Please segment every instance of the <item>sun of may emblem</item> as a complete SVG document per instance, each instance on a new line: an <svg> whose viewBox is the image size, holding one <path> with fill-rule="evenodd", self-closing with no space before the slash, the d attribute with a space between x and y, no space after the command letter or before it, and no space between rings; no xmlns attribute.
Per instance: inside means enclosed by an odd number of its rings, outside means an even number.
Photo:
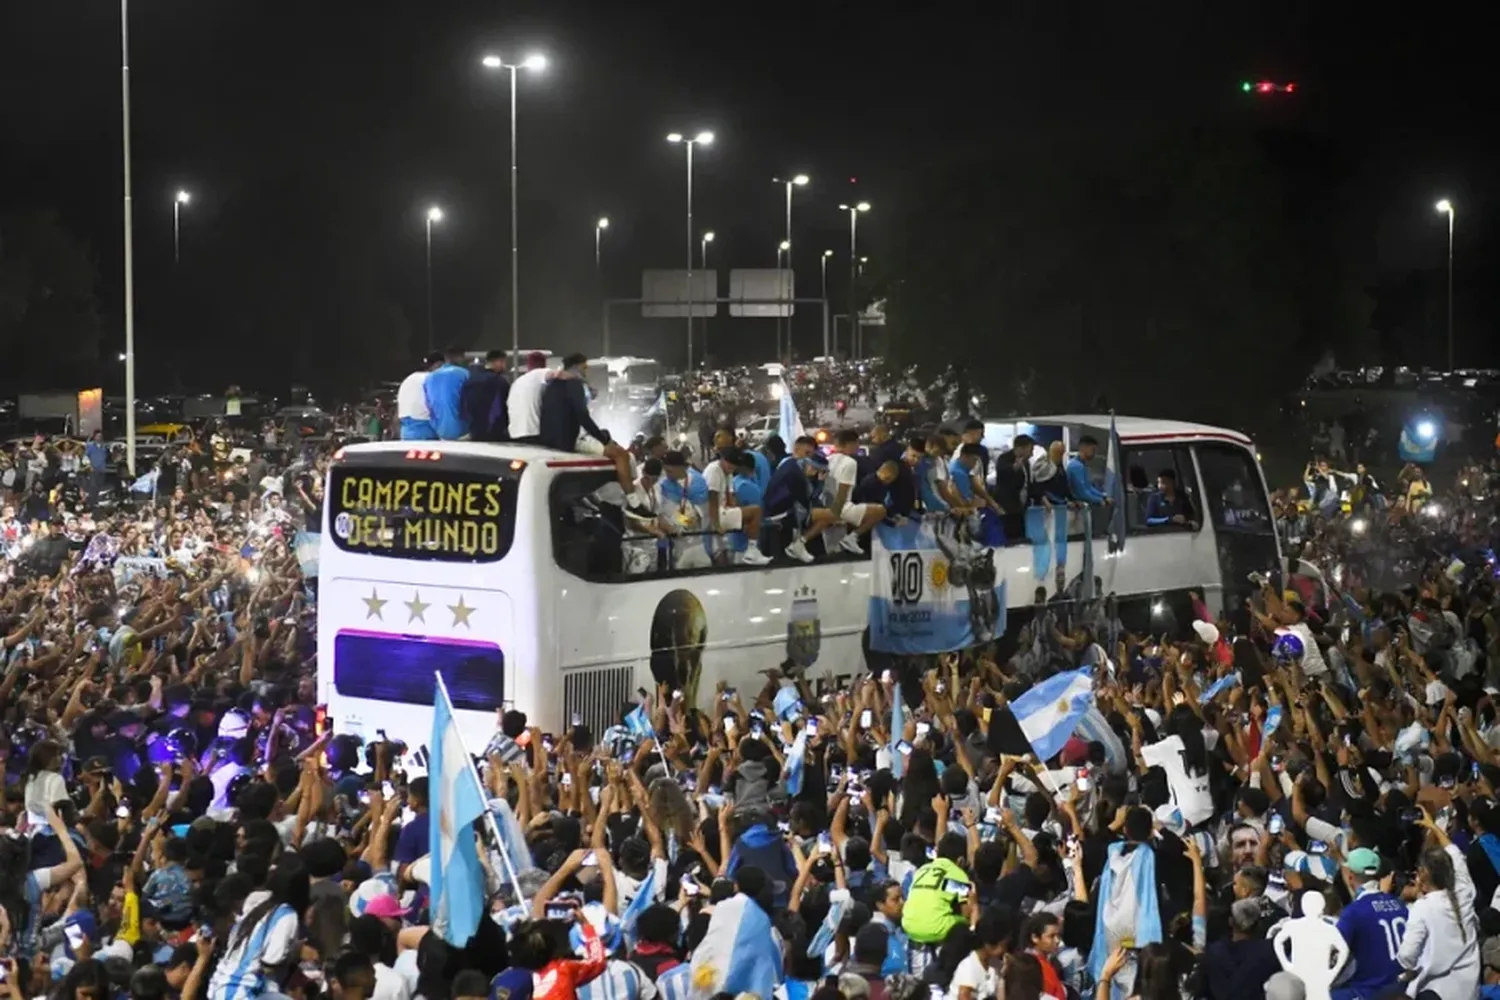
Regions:
<svg viewBox="0 0 1500 1000"><path fill-rule="evenodd" d="M929 571L930 581L933 588L940 589L946 586L948 578L948 564L943 559L935 559L931 562Z"/></svg>
<svg viewBox="0 0 1500 1000"><path fill-rule="evenodd" d="M1061 698L1057 704L1057 708L1060 713L1067 713L1069 710L1069 701L1065 698Z"/></svg>

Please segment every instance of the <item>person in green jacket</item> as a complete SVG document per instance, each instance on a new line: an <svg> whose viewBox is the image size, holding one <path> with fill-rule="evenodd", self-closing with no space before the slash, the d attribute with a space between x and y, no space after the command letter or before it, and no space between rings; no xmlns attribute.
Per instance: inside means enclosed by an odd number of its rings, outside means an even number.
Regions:
<svg viewBox="0 0 1500 1000"><path fill-rule="evenodd" d="M944 836L940 842L934 859L916 871L903 909L902 928L914 944L937 945L944 941L953 928L970 922L977 905L971 879L958 862L966 856L967 844L964 837L954 832Z"/></svg>

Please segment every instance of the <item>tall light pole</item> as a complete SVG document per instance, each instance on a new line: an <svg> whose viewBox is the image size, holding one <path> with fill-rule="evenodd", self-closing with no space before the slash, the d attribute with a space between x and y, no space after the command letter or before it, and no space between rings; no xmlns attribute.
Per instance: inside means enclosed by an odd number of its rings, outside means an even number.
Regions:
<svg viewBox="0 0 1500 1000"><path fill-rule="evenodd" d="M1455 208L1449 199L1442 199L1434 206L1438 212L1447 216L1448 226L1447 281L1447 340L1448 370L1453 371L1455 362L1454 339L1454 303L1453 292Z"/></svg>
<svg viewBox="0 0 1500 1000"><path fill-rule="evenodd" d="M602 287L602 233L609 227L610 221L607 217L601 217L596 221L595 236L596 280Z"/></svg>
<svg viewBox="0 0 1500 1000"><path fill-rule="evenodd" d="M426 302L427 324L427 340L429 353L435 348L433 313L432 245L432 235L433 225L442 221L444 217L443 211L438 206L431 206L426 214L425 220Z"/></svg>
<svg viewBox="0 0 1500 1000"><path fill-rule="evenodd" d="M703 271L707 272L707 259L708 245L715 240L715 233L711 229L703 233L700 239L700 267Z"/></svg>
<svg viewBox="0 0 1500 1000"><path fill-rule="evenodd" d="M778 283L777 296L778 300L785 299L785 290L782 278L783 270L783 260L790 261L791 244L789 240L783 240L778 244L777 253L777 261ZM785 351L783 355L782 336L782 326L780 313L781 305L778 301L776 352L776 357L779 362L784 356L789 362L791 351L789 324L787 334Z"/></svg>
<svg viewBox="0 0 1500 1000"><path fill-rule="evenodd" d="M794 188L806 186L810 180L807 174L798 173L789 179L773 178L774 183L784 184L785 190L785 241L789 244L792 239L792 205ZM787 330L788 350L790 346L790 315L783 316L782 306L778 304L776 320L777 330L777 344L781 344L781 333L784 322ZM778 272L778 299L787 298L783 276ZM789 252L787 258L787 267L792 266Z"/></svg>
<svg viewBox="0 0 1500 1000"><path fill-rule="evenodd" d="M178 190L173 201L173 231L174 253L174 264L180 263L180 209L191 202L191 194L185 190Z"/></svg>
<svg viewBox="0 0 1500 1000"><path fill-rule="evenodd" d="M820 256L821 294L823 304L824 326L824 335L823 354L826 359L831 359L832 355L830 349L828 315L829 309L827 287L827 266L829 258L833 255L834 251L830 249L825 249Z"/></svg>
<svg viewBox="0 0 1500 1000"><path fill-rule="evenodd" d="M849 303L851 330L850 344L851 348L851 358L857 358L859 347L859 313L857 299L857 269L859 261L857 251L857 220L860 213L868 212L871 207L870 203L862 201L852 205L842 204L838 208L849 213L850 220Z"/></svg>
<svg viewBox="0 0 1500 1000"><path fill-rule="evenodd" d="M130 475L135 475L136 442L133 264L132 158L131 146L128 12L128 0L121 0L122 88L124 269L125 350L126 464Z"/></svg>
<svg viewBox="0 0 1500 1000"><path fill-rule="evenodd" d="M712 144L715 135L710 131L705 130L690 138L676 132L670 133L666 136L667 142L684 145L686 152L686 179L687 201L686 226L687 240L687 310L688 316L687 371L691 374L693 357L693 256L692 251L694 240L692 187L693 171L693 151L695 146Z"/></svg>
<svg viewBox="0 0 1500 1000"><path fill-rule="evenodd" d="M497 55L490 54L483 57L482 64L486 69L508 71L510 75L510 217L511 239L511 287L512 365L516 364L516 358L519 354L519 310L518 209L517 122L517 76L520 68L538 72L546 68L547 59L539 54L529 55L518 64L507 64Z"/></svg>

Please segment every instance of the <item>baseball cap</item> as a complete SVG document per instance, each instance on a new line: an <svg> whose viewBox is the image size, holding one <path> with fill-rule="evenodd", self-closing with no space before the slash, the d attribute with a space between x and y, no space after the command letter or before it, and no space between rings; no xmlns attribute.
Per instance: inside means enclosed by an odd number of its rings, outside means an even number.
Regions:
<svg viewBox="0 0 1500 1000"><path fill-rule="evenodd" d="M1372 849L1361 847L1350 852L1345 861L1345 867L1354 874L1368 876L1376 876L1380 874L1382 863L1379 854Z"/></svg>
<svg viewBox="0 0 1500 1000"><path fill-rule="evenodd" d="M533 993L534 979L530 970L515 968L510 968L501 972L491 981L490 1000L529 1000Z"/></svg>
<svg viewBox="0 0 1500 1000"><path fill-rule="evenodd" d="M384 894L374 896L368 901L364 910L365 914L387 919L399 919L404 918L412 912L410 908L403 908L395 896Z"/></svg>
<svg viewBox="0 0 1500 1000"><path fill-rule="evenodd" d="M1274 974L1266 982L1264 986L1264 994L1267 1000L1305 1000L1306 993L1301 979L1289 972L1282 971Z"/></svg>

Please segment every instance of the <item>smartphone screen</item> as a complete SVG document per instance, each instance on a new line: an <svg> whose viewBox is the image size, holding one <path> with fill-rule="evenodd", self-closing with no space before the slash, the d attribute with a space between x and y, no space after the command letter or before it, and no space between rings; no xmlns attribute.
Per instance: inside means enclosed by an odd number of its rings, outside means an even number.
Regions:
<svg viewBox="0 0 1500 1000"><path fill-rule="evenodd" d="M866 729L870 728L873 722L873 714L870 709L866 709L861 712L860 721L860 725L862 729Z"/></svg>
<svg viewBox="0 0 1500 1000"><path fill-rule="evenodd" d="M810 718L806 726L806 730L809 737L815 737L818 733L818 726L816 718Z"/></svg>

